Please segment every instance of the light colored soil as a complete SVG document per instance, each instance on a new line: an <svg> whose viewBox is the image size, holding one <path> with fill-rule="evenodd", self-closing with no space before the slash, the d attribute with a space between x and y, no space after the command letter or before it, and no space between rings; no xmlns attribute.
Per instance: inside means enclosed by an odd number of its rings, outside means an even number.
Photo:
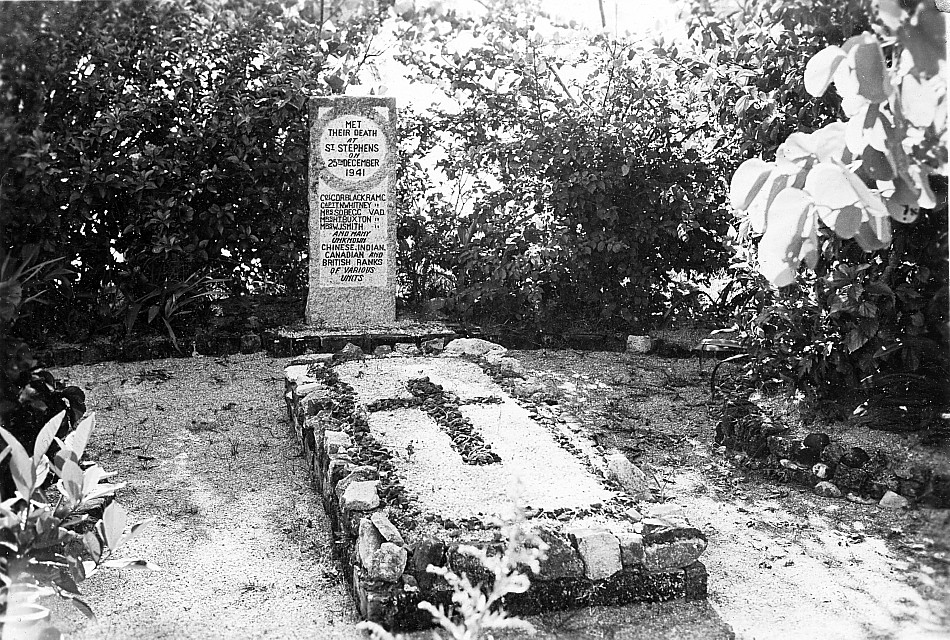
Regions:
<svg viewBox="0 0 950 640"><path fill-rule="evenodd" d="M356 614L329 554L328 522L309 485L297 444L288 436L280 373L284 362L256 355L224 359L202 358L72 367L58 372L65 380L86 390L90 408L96 411L97 428L88 454L129 484L119 498L135 519L156 519L122 552L151 560L162 567L161 572L105 571L83 583L83 590L99 616L100 624L88 624L71 608L57 607L56 615L71 637L92 639L167 638L356 638Z"/></svg>
<svg viewBox="0 0 950 640"><path fill-rule="evenodd" d="M772 639L829 638L841 639L892 638L948 638L950 629L950 511L924 509L901 512L817 497L804 488L750 480L743 471L714 451L714 408L708 390L709 363L701 373L696 359L664 359L646 356L623 359L620 354L561 351L512 352L550 388L560 388L565 404L581 417L595 439L603 446L617 446L657 478L668 507L677 510L708 535L709 547L702 558L709 571L709 600L740 638Z"/></svg>
<svg viewBox="0 0 950 640"><path fill-rule="evenodd" d="M81 586L101 622L87 625L76 611L59 605L53 615L71 638L152 640L162 638L357 638L354 609L329 554L329 526L306 480L297 444L289 436L282 396L282 370L287 361L253 355L226 359L204 358L79 366L59 370L56 375L84 388L99 423L90 450L95 458L129 484L120 497L136 519L157 518L124 552L160 563L162 572L104 571ZM695 360L664 360L647 357L625 364L618 354L588 354L566 351L513 353L561 393L564 402L604 446L621 446L632 458L657 475L669 501L660 507L677 509L708 535L711 543L703 558L710 572L710 603L675 603L587 609L536 617L543 638L713 639L731 637L720 616L743 638L946 638L950 520L947 510L886 511L876 507L819 498L798 488L752 481L711 449L712 422L706 410L707 394Z"/></svg>
<svg viewBox="0 0 950 640"><path fill-rule="evenodd" d="M85 389L90 410L97 412L98 426L89 447L89 456L119 474L115 480L129 483L119 496L134 520L155 519L121 554L146 558L162 566L161 572L103 571L81 584L85 597L97 613L99 623L89 623L69 605L48 598L55 623L72 640L238 639L269 638L355 639L367 637L355 630L356 612L329 551L331 532L322 507L310 488L298 445L290 435L284 406L282 371L288 360L252 355L227 358L174 359L68 367L55 372L58 378ZM671 603L589 608L532 618L544 638L652 640L718 640L732 635L706 603ZM427 632L410 635L416 640L432 638Z"/></svg>

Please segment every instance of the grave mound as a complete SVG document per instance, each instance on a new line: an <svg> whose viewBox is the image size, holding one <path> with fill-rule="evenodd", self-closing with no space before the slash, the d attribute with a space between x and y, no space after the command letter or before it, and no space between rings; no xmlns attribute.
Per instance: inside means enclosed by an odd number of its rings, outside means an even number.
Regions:
<svg viewBox="0 0 950 640"><path fill-rule="evenodd" d="M518 404L481 367L491 368L490 358L480 363L463 358L389 355L334 363L331 353L298 357L285 369L287 406L295 431L301 440L313 480L333 524L334 542L361 616L396 629L429 627L432 618L416 606L420 601L451 605L451 592L444 580L425 571L429 565L445 566L476 581L490 578L479 564L458 549L464 545L478 546L491 554L499 552L503 543L499 521L509 516L513 497L518 497L528 527L551 547L526 593L510 595L504 604L510 612L521 615L577 606L706 597L706 570L698 558L707 546L703 533L683 523L648 517L651 504L641 503L623 488L615 456L606 456L571 427L575 420Z"/></svg>

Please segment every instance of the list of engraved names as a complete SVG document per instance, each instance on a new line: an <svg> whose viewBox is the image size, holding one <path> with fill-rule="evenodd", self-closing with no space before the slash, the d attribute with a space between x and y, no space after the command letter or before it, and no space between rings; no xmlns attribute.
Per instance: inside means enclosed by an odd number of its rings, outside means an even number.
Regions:
<svg viewBox="0 0 950 640"><path fill-rule="evenodd" d="M345 115L330 120L323 129L319 147L326 173L335 178L332 186L321 176L318 201L319 207L320 242L319 246L320 286L386 286L387 265L388 170L383 165L387 150L386 137L372 118L356 115Z"/></svg>

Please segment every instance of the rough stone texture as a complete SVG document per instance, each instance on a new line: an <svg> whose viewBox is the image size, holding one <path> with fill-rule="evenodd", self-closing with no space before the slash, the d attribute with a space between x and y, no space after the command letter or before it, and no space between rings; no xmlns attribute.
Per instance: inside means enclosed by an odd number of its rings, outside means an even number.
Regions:
<svg viewBox="0 0 950 640"><path fill-rule="evenodd" d="M292 366L300 365L323 364L328 364L332 362L333 354L331 353L310 353L297 356L289 363Z"/></svg>
<svg viewBox="0 0 950 640"><path fill-rule="evenodd" d="M562 536L558 535L548 528L540 527L535 532L548 546L545 560L541 561L538 579L543 580L566 578L578 578L584 576L585 566L577 550Z"/></svg>
<svg viewBox="0 0 950 640"><path fill-rule="evenodd" d="M398 141L395 137L396 107L394 98L336 96L312 98L310 105L311 139L310 166L310 240L309 291L306 309L306 321L313 325L343 327L391 322L395 320L396 258L395 164ZM356 221L363 232L369 231L370 235L357 243L356 247L368 255L371 244L386 244L381 261L373 273L362 274L365 282L343 282L341 276L347 266L359 268L356 258L344 258L346 265L322 265L323 246L334 242L343 248L348 230L335 231L321 221L321 209L328 204L320 197L344 197L337 194L384 194L385 200L371 203L369 209L356 209L348 212L372 217L370 222ZM379 166L367 169L368 175L359 177L345 176L343 170L326 161L327 143L336 145L330 159L346 158L342 146L349 142L378 144L379 153L361 152L361 160L379 159ZM335 135L330 129L338 131L345 126L347 117L361 121L363 131L377 130L376 136L351 138ZM353 221L340 219L337 226L345 227Z"/></svg>
<svg viewBox="0 0 950 640"><path fill-rule="evenodd" d="M423 342L422 346L423 352L437 354L442 353L445 349L445 342L444 338L435 338Z"/></svg>
<svg viewBox="0 0 950 640"><path fill-rule="evenodd" d="M298 384L294 391L294 395L298 398L304 398L311 393L320 389L323 388L321 384L317 382L305 382Z"/></svg>
<svg viewBox="0 0 950 640"><path fill-rule="evenodd" d="M447 356L462 356L483 357L493 353L502 356L507 353L507 349L501 345L477 338L458 338L450 342L445 348L442 355Z"/></svg>
<svg viewBox="0 0 950 640"><path fill-rule="evenodd" d="M480 499L450 521L442 508L415 496L418 506L432 515L406 517L393 499L396 494L377 486L382 469L357 465L353 460L366 461L363 439L353 437L352 416L329 416L323 409L308 417L304 412L308 399L295 397L292 382L288 381L288 410L298 436L303 441L305 461L311 466L315 489L320 492L333 529L333 557L345 562L345 572L360 615L399 631L431 626L431 617L415 607L421 599L438 604L450 604L451 592L445 580L426 571L427 565L448 566L465 572L476 581L491 578L477 560L459 552L460 545L476 545L493 556L501 552L500 532L492 526L469 528L472 519L464 516L502 499ZM647 517L635 524L617 513L582 515L559 514L556 521L543 501L531 500L528 518L531 529L546 529L541 536L551 548L539 574L533 576L529 591L506 599L506 605L513 614L524 615L572 607L706 597L706 572L699 561L682 568L649 572L645 566L646 548L653 546L653 554L679 552L675 564L689 561L686 548L690 541L704 546L703 534L670 521L669 505L639 504ZM454 375L441 372L448 389L458 389L460 397L505 397L498 385L478 385L484 374L475 363L431 358L385 358L333 366L357 393L353 414L360 412L367 397L390 398L389 391L360 386L391 367L413 377L434 362L465 370ZM464 405L464 415L491 414L485 433L489 436L503 434L514 443L528 442L536 449L538 438L508 437L512 422L507 402ZM401 484L413 494L423 485L431 485L432 478L455 478L445 473L427 472L421 485L402 475L422 462L415 457L407 467L399 455L392 459ZM424 435L418 431L418 422L408 421L410 439L446 437L435 432ZM336 397L315 391L310 403L315 407ZM414 413L418 408L370 412L370 421L383 414ZM631 516L642 517L627 496L618 497ZM564 467L551 463L551 455L536 453L530 457L543 460L563 475ZM389 436L379 439L379 445L396 453L404 449L389 441ZM593 479L606 494L595 502L604 503L613 492L606 491L601 475ZM606 470L602 454L592 450L597 469ZM574 520L574 536L557 520ZM577 419L565 413L563 433ZM454 481L467 490L483 484ZM380 438L379 425L370 424L371 434ZM558 491L555 505L564 505L564 494ZM513 457L514 450L503 452L506 459Z"/></svg>
<svg viewBox="0 0 950 640"><path fill-rule="evenodd" d="M335 453L352 445L352 439L347 433L336 431L324 431L324 442L328 452L331 453Z"/></svg>
<svg viewBox="0 0 950 640"><path fill-rule="evenodd" d="M652 339L648 336L627 335L626 343L626 353L644 354L649 353L652 348Z"/></svg>
<svg viewBox="0 0 950 640"><path fill-rule="evenodd" d="M412 565L413 573L421 589L429 590L436 581L436 576L427 571L428 566L444 566L446 559L446 545L441 541L434 538L425 538L412 545Z"/></svg>
<svg viewBox="0 0 950 640"><path fill-rule="evenodd" d="M904 497L891 491L887 491L881 498L879 503L881 507L892 509L904 509L909 507L909 501Z"/></svg>
<svg viewBox="0 0 950 640"><path fill-rule="evenodd" d="M376 357L385 357L389 355L393 352L393 348L388 345L381 345L376 347L373 351L373 355Z"/></svg>
<svg viewBox="0 0 950 640"><path fill-rule="evenodd" d="M368 572L369 578L375 580L383 580L389 582L393 582L399 579L405 569L408 556L407 550L402 547L389 542L384 542L374 554Z"/></svg>
<svg viewBox="0 0 950 640"><path fill-rule="evenodd" d="M415 344L407 343L398 343L393 347L396 354L404 356L417 356L421 355L421 351Z"/></svg>
<svg viewBox="0 0 950 640"><path fill-rule="evenodd" d="M373 557L376 552L386 540L380 533L375 525L368 519L364 517L360 519L357 542L357 555L363 568L368 568L372 566Z"/></svg>
<svg viewBox="0 0 950 640"><path fill-rule="evenodd" d="M618 535L620 543L622 565L626 571L636 567L643 566L645 558L643 540L643 536L639 534L627 532L623 532Z"/></svg>
<svg viewBox="0 0 950 640"><path fill-rule="evenodd" d="M292 384L300 384L304 382L314 382L316 381L309 377L309 364L295 364L287 366L284 370L285 379Z"/></svg>
<svg viewBox="0 0 950 640"><path fill-rule="evenodd" d="M699 530L692 528L681 528L677 529L667 529L650 533L644 534L644 565L647 570L653 572L663 572L686 567L696 562L707 546L707 539Z"/></svg>
<svg viewBox="0 0 950 640"><path fill-rule="evenodd" d="M833 470L837 467L841 459L848 450L838 442L832 442L823 449L819 458L819 461L827 465Z"/></svg>
<svg viewBox="0 0 950 640"><path fill-rule="evenodd" d="M844 464L842 464L837 467L833 477L835 484L841 488L859 491L863 491L869 482L869 478L866 471L859 469L855 469Z"/></svg>
<svg viewBox="0 0 950 640"><path fill-rule="evenodd" d="M358 510L363 511L374 509L380 505L380 501L377 489L379 485L379 481L357 481L349 484L341 497L341 503L344 511Z"/></svg>
<svg viewBox="0 0 950 640"><path fill-rule="evenodd" d="M335 484L335 491L337 496L341 499L348 486L355 482L368 481L377 479L378 473L374 467L366 466L354 466L350 465L346 467L346 472L337 478L331 477L331 484Z"/></svg>
<svg viewBox="0 0 950 640"><path fill-rule="evenodd" d="M511 391L514 396L521 398L528 398L538 393L543 393L545 389L545 385L535 378L530 378L523 380L517 379L513 381Z"/></svg>
<svg viewBox="0 0 950 640"><path fill-rule="evenodd" d="M616 452L605 456L607 467L608 477L617 481L629 493L637 499L642 499L650 496L650 490L646 474L635 465L621 452Z"/></svg>
<svg viewBox="0 0 950 640"><path fill-rule="evenodd" d="M831 477L832 471L826 464L822 463L816 463L812 468L812 472L816 477L821 479L826 480Z"/></svg>
<svg viewBox="0 0 950 640"><path fill-rule="evenodd" d="M383 512L379 511L372 514L371 521L375 526L386 541L401 546L405 546L405 540L398 530L386 516Z"/></svg>
<svg viewBox="0 0 950 640"><path fill-rule="evenodd" d="M330 407L332 397L329 391L325 387L321 387L312 391L303 398L302 404L304 411L307 416L315 416L321 410Z"/></svg>
<svg viewBox="0 0 950 640"><path fill-rule="evenodd" d="M830 498L838 498L842 497L842 492L836 485L828 481L823 481L816 484L813 490L819 496Z"/></svg>
<svg viewBox="0 0 950 640"><path fill-rule="evenodd" d="M334 362L344 362L352 360L361 360L365 358L365 354L360 347L348 341L344 346L344 347L334 354L333 357Z"/></svg>
<svg viewBox="0 0 950 640"><path fill-rule="evenodd" d="M498 367L499 371L502 377L519 378L523 378L527 375L527 371L523 364L514 358L504 356L490 353L484 357L488 364Z"/></svg>
<svg viewBox="0 0 950 640"><path fill-rule="evenodd" d="M571 528L566 531L574 541L584 563L586 577L591 580L604 580L623 570L622 566L619 540L614 535L607 531L599 530Z"/></svg>

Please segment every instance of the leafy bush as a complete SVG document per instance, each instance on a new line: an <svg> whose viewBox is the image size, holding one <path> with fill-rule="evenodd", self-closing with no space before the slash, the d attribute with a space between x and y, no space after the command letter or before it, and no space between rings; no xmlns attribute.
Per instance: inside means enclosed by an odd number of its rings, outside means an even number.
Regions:
<svg viewBox="0 0 950 640"><path fill-rule="evenodd" d="M853 384L869 375L920 371L945 380L950 366L947 329L948 309L946 166L946 84L937 72L944 59L942 16L927 2L904 11L896 1L883 0L879 7L889 36L884 42L867 32L816 53L804 68L804 87L814 96L824 96L833 82L846 121L832 122L811 133L794 133L778 149L774 163L752 158L742 165L732 179L730 194L734 207L744 213L740 236L761 236L753 258L759 271L773 286L784 287L772 306L758 311L755 318L765 349L763 353L795 380L809 379L825 389Z"/></svg>
<svg viewBox="0 0 950 640"><path fill-rule="evenodd" d="M0 370L0 427L6 428L25 446L32 447L41 429L58 413L62 419L55 435L64 438L69 428L75 425L85 412L85 398L81 389L72 386L68 387L55 379L52 374L39 366L28 344L16 336L15 327L25 326L38 331L33 315L35 308L46 301L49 290L58 283L68 284L69 271L61 267L58 260L37 263L38 247L34 245L21 248L18 258L0 248ZM0 491L11 494L13 486L8 464L0 460Z"/></svg>
<svg viewBox="0 0 950 640"><path fill-rule="evenodd" d="M57 323L89 328L89 315L101 312L121 323L136 302L157 291L173 291L201 273L232 281L237 292L265 282L273 291L298 290L306 280L308 97L341 92L362 60L361 42L371 34L379 16L361 9L343 16L328 2L323 16L315 3L166 1L159 3L125 0L69 4L5 3L0 8L0 74L4 89L0 94L0 233L7 248L33 243L40 247L40 260L60 256L78 272L71 319L58 312ZM332 16L339 26L319 22Z"/></svg>
<svg viewBox="0 0 950 640"><path fill-rule="evenodd" d="M685 59L677 68L680 82L695 82L709 104L709 115L719 126L708 130L717 148L732 156L735 164L752 155L771 157L780 143L795 131L815 129L837 119L839 106L835 98L816 99L807 92L801 70L809 58L826 46L840 44L853 35L870 28L872 0L764 0L756 2L722 4L695 0L686 4L682 14L696 51L682 54ZM660 46L657 52L672 56L668 46Z"/></svg>
<svg viewBox="0 0 950 640"><path fill-rule="evenodd" d="M442 135L421 148L425 154L435 148L441 159L409 200L421 208L451 249L441 270L452 273L454 310L460 315L535 323L567 318L625 325L642 322L661 310L663 286L671 269L712 269L726 263L721 240L726 230L721 173L704 161L700 141L691 137L699 130L688 89L679 86L663 59L639 47L592 35L572 49L552 46L552 37L535 28L523 3L499 3L485 19L434 14L404 23L402 59L417 70L421 80L438 84L457 103L433 116L433 129ZM565 82L561 68L578 64L585 68L584 77ZM443 178L454 191L433 198L434 185Z"/></svg>
<svg viewBox="0 0 950 640"><path fill-rule="evenodd" d="M0 427L0 435L7 444L0 454L0 459L8 459L15 486L13 496L4 492L0 506L0 623L8 637L34 637L38 623L48 618L51 612L40 602L41 598L55 594L70 601L87 616L94 618L93 610L81 599L78 584L101 568L154 567L143 560L112 558L119 547L138 533L144 521L128 527L127 512L110 498L124 485L102 482L111 475L96 464L82 468L80 462L95 421L92 415L81 422L64 440L55 436L64 416L59 413L42 428L30 453L9 431ZM106 500L110 500L97 523L91 523L88 511ZM51 471L58 477L55 499L44 487ZM52 462L48 453L54 442L60 446ZM61 637L54 628L45 632L43 637Z"/></svg>

